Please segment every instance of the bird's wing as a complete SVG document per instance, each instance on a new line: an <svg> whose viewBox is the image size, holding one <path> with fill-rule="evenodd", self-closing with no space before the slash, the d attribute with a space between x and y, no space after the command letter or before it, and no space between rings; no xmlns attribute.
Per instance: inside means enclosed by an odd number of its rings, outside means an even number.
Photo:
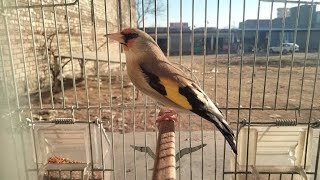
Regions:
<svg viewBox="0 0 320 180"><path fill-rule="evenodd" d="M223 116L219 109L216 107L204 92L194 81L188 78L184 72L167 61L158 60L157 63L153 63L150 61L144 61L144 63L140 64L141 69L145 76L146 80L151 87L166 98L167 98L179 106L185 109L192 111L197 114L198 110L205 108L205 109L210 111L219 118L222 118Z"/></svg>
<svg viewBox="0 0 320 180"><path fill-rule="evenodd" d="M191 80L187 78L183 71L175 67L169 62L165 60L149 61L147 60L140 64L141 71L144 75L145 79L151 88L155 90L165 98L166 98L180 107L191 111L205 119L215 124L215 125L224 136L229 143L235 153L236 153L235 137L231 129L228 124L225 120L221 112L214 104L200 87L196 83Z"/></svg>

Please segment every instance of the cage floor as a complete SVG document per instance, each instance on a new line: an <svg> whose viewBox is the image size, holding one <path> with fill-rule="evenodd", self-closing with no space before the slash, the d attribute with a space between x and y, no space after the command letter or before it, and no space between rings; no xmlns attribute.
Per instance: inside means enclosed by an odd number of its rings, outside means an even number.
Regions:
<svg viewBox="0 0 320 180"><path fill-rule="evenodd" d="M214 145L214 131L203 131L203 143L207 145L203 149L203 159L202 156L202 148L192 153L192 155L188 154L184 155L175 165L180 168L177 171L177 179L189 179L191 175L195 179L200 179L203 170L203 179L213 179L214 176L217 179L222 179L223 171L224 139L218 132L216 136L217 140L217 147L216 156L215 158ZM123 148L123 135L115 132L114 137L114 146L116 150L115 155L116 162L115 165L116 169L115 173L117 179L124 179L124 161L125 163L125 170L127 179L134 179L135 175L145 180L146 174L149 180L152 175L152 171L154 160L143 152L136 151L135 160L134 159L134 150L129 146L133 144L133 138L132 133L125 133L125 148ZM234 167L231 165L234 161L232 152L228 145L226 147L226 162L224 171L230 173L225 175L226 180L234 178ZM190 147L190 136L188 131L180 131L180 145L179 142L179 132L176 133L176 152L179 152L179 144L181 149ZM146 132L147 144L151 149L154 152L156 148L156 132ZM201 135L201 131L193 131L191 134L192 147L200 145L202 140ZM145 132L140 132L135 134L136 146L145 146ZM315 131L313 139L313 147L317 145L319 131ZM271 179L279 179L279 173L270 174ZM291 179L291 174L285 175L285 173L281 179ZM259 175L261 179L268 178L268 174ZM313 159L316 159L316 152L312 152ZM245 179L243 173L242 175L237 174L237 180L241 176ZM147 173L145 164L146 160L148 162ZM296 180L301 178L297 175L294 175ZM123 158L123 151L125 154L125 162ZM190 158L192 158L192 162L190 165Z"/></svg>

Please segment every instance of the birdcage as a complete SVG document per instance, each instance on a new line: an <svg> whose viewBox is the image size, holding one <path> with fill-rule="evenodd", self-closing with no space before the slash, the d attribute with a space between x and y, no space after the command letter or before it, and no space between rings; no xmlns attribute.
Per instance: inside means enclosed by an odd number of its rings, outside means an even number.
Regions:
<svg viewBox="0 0 320 180"><path fill-rule="evenodd" d="M108 39L104 35L130 27L139 28L153 37L167 57L200 85L221 110L236 134L238 154L233 154L223 137L211 124L195 115L180 113L176 125L176 146L177 156L176 179L319 179L320 139L320 88L319 81L320 45L320 21L319 1L281 0L229 1L211 0L191 1L139 0L23 0L2 1L0 7L0 75L1 149L0 153L2 158L1 179L151 179L158 130L155 122L159 106L155 101L137 90L130 81L126 73L126 58L119 44Z"/></svg>

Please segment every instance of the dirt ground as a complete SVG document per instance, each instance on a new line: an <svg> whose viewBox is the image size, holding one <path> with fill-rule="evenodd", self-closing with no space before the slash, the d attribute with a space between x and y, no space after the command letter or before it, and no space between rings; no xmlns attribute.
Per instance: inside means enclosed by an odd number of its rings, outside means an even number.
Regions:
<svg viewBox="0 0 320 180"><path fill-rule="evenodd" d="M191 68L193 77L197 79L208 95L220 108L235 129L237 120L251 120L251 122L272 122L276 119L293 119L297 118L299 122L313 121L320 118L320 83L314 83L315 79L320 77L319 72L316 78L316 70L318 59L317 54L309 53L305 61L305 53L296 53L293 60L291 54L283 55L281 61L279 54L270 55L268 62L265 55L245 55L242 60L239 55L220 55L194 56L183 56L180 67L191 77ZM94 75L88 76L87 80L79 81L74 88L70 79L64 80L65 88L64 92L55 93L52 98L49 92L42 93L42 104L45 109L34 112L34 119L49 120L58 117L71 117L71 111L62 110L63 108L78 107L75 111L75 118L82 121L101 119L105 127L109 131L129 132L136 131L155 131L156 110L153 100L133 91L133 87L125 71L114 71L110 77L106 74L101 74L99 82ZM180 121L178 128L182 130L200 130L202 125L204 130L212 130L214 126L206 121L201 122L199 117L193 114L189 120L188 115L179 113ZM40 107L39 96L35 94L32 98L32 107ZM169 58L172 62L180 64L180 56L174 56ZM56 109L52 111L52 103ZM100 104L101 109L100 114L98 108ZM134 103L137 107L132 109ZM312 105L314 110L310 111ZM65 100L65 106L62 105Z"/></svg>

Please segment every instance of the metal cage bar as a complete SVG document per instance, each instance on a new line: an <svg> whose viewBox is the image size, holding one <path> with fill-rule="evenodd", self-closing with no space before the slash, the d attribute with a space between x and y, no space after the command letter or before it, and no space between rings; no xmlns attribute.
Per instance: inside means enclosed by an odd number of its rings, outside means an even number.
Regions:
<svg viewBox="0 0 320 180"><path fill-rule="evenodd" d="M256 29L255 33L254 50L253 61L251 79L250 96L249 105L250 109L249 110L249 119L248 117L249 124L248 128L248 132L249 134L251 129L250 127L252 111L252 104L253 96L254 80L254 76L256 68L257 53L258 35L259 28L260 12L260 8L261 2L262 1L258 0L257 21ZM247 150L246 155L246 160L245 175L246 180L248 177L248 173L249 151L250 150ZM250 136L247 136L247 141L246 145L247 149L249 149L249 146Z"/></svg>
<svg viewBox="0 0 320 180"><path fill-rule="evenodd" d="M320 50L320 41L314 41L313 35L320 30L314 27L315 10L320 1L277 1L259 0L255 1L257 9L254 28L247 24L249 2L244 0L241 4L242 8L242 27L234 28L232 23L238 12L234 11L236 1L177 1L176 4L168 0L141 0L139 6L130 0L103 1L102 5L97 1L81 1L53 0L49 2L24 0L15 0L14 5L2 3L1 12L4 34L9 41L6 45L0 37L0 75L0 84L4 89L5 101L9 109L5 117L23 122L25 118L30 119L32 125L49 121L55 116L66 118L72 111L72 119L88 125L89 129L90 162L89 167L91 175L101 171L105 180L107 171L113 171L110 179L148 179L150 175L150 158L146 151L142 154L128 146L129 144L135 147L141 145L152 149L153 137L157 137L157 131L149 133L155 125L151 122L157 118L157 103L144 96L140 98L134 86L126 87L127 76L125 72L125 60L122 55L121 46L106 38L104 43L100 35L122 30L127 27L135 27L136 11L141 10L141 29L151 35L163 50L168 59L182 67L190 69L188 73L192 79L201 78L201 86L221 107L227 120L236 132L236 138L243 126L247 126L250 132L257 126L299 125L307 128L306 148L311 137L318 150L320 141L316 143L317 133L310 137L309 132L317 126L320 109L318 101ZM208 178L206 163L210 163L213 173L209 178L220 179L250 177L255 175L249 164L249 150L247 152L245 169L238 167L238 156L229 156L229 148L214 128L209 127L203 119L195 124L196 117L192 115L183 116L179 117L177 142L179 151L186 146L190 149L198 141L202 145L211 143L212 161L207 157L207 150L202 148L199 154L190 153L184 162L179 161L177 179L185 179L185 173L190 175L190 179L200 178L204 179ZM94 138L91 133L92 122L103 121L111 138L110 151L111 168L103 161L99 162L102 168L94 167ZM304 154L313 154L312 168L307 169L307 155L304 158L306 173L310 178L317 179L319 166L319 151L310 151L304 147ZM292 28L288 29L287 17L286 12L279 20L280 28L273 22L276 7L280 7L287 11L294 6L298 10L291 23ZM259 174L268 179L294 179L298 172L290 171L260 171ZM295 52L295 45L290 55L284 54L282 44L288 39L293 40L293 44L299 43L304 49L304 53ZM33 143L36 171L40 172L41 167L36 146ZM52 69L53 59L58 72L58 83L54 84ZM271 50L276 40L280 45L280 52L277 56ZM207 128L214 133L212 142L206 141ZM77 50L82 56L83 67L77 67ZM102 140L104 131L100 129L100 144L99 151L105 152ZM307 27L303 29L298 25L307 14L308 18L306 21ZM268 19L264 19L263 7L270 8ZM112 69L114 59L119 59L119 69ZM71 83L67 85L66 72L71 72ZM25 38L24 26L30 29L29 38ZM303 31L306 36L303 46L299 34ZM76 79L79 71L84 74L80 83ZM43 74L47 77L47 87L42 86ZM95 54L94 60L86 55L88 50ZM58 176L62 179L66 171L58 170ZM248 136L246 145L249 149L252 138ZM253 46L253 53L245 49L249 44ZM75 177L75 170L70 170L68 177ZM175 17L178 25L174 28L171 22ZM284 117L279 120L271 116L275 114ZM263 52L259 51L262 43L266 43ZM20 78L24 79L23 88L19 86ZM184 27L185 20L190 23L192 27ZM131 129L126 134L127 119ZM306 13L301 11L307 6L311 8ZM106 59L102 58L99 51L106 53ZM15 125L12 120L11 131L15 131ZM34 142L36 130L31 129ZM257 119L260 112L265 119ZM193 131L196 127L200 130L199 134ZM162 13L157 10L161 7L165 8ZM238 43L237 54L233 48ZM51 44L56 47L53 55ZM48 175L52 175L55 171L47 171ZM51 43L50 32L54 33ZM100 159L106 158L102 152ZM120 87L113 86L116 81ZM30 75L31 65L34 72ZM44 118L46 112L51 115ZM214 23L208 23L211 18ZM66 63L69 57L70 65ZM93 98L93 92L98 96ZM122 131L116 128L122 126ZM152 7L150 14L149 3ZM68 53L67 59L63 54ZM38 49L41 44L43 50ZM20 67L22 73L17 72ZM25 161L24 166L29 166ZM62 16L66 17L61 21Z"/></svg>
<svg viewBox="0 0 320 180"><path fill-rule="evenodd" d="M207 41L206 43L207 35L207 0L205 0L205 5L204 10L205 8L204 15L205 13L204 22L204 26L203 43L203 62L202 73L203 71L202 80L202 86L203 90L205 90L205 86L206 68L205 63L206 65L206 55ZM204 162L205 158L204 157L204 151L202 147L201 149L201 179L204 179L204 167L205 169ZM203 147L204 141L203 124L203 118L201 118L200 129L201 127L201 144Z"/></svg>

